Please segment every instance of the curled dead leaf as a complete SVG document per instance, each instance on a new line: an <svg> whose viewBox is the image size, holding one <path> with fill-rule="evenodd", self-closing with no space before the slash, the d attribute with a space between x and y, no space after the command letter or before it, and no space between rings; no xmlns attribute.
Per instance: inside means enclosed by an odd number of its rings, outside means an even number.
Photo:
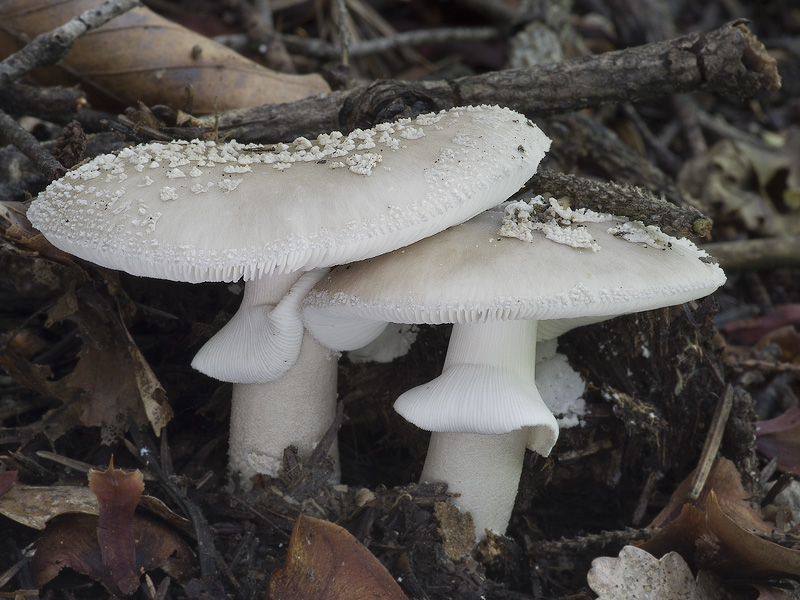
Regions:
<svg viewBox="0 0 800 600"><path fill-rule="evenodd" d="M6 517L31 528L44 530L48 521L62 514L69 513L98 514L98 507L96 497L87 487L79 486L57 486L49 487L18 485L0 498L0 513Z"/></svg>
<svg viewBox="0 0 800 600"><path fill-rule="evenodd" d="M659 558L670 552L677 552L688 562L699 568L707 569L721 575L735 578L785 576L800 577L800 552L769 541L758 535L772 533L772 528L750 504L749 495L743 488L736 468L730 461L720 458L715 462L703 492L695 502L687 501L691 475L674 492L668 504L649 526L661 530L639 547Z"/></svg>
<svg viewBox="0 0 800 600"><path fill-rule="evenodd" d="M148 105L166 104L176 109L183 107L187 86L194 89L193 114L207 114L215 111L292 101L331 90L319 75L292 75L271 71L219 44L160 16L145 7L139 7L82 36L57 67L38 70L32 75L45 84L70 84L78 82L96 98L110 99L127 106L140 101ZM102 3L102 0L8 0L0 4L0 57L4 57L20 48L25 39L53 29L85 10Z"/></svg>
<svg viewBox="0 0 800 600"><path fill-rule="evenodd" d="M30 563L35 585L41 587L53 579L65 567L99 581L103 578L102 560L96 536L98 517L91 515L66 515L49 524L43 535L34 543L36 551ZM188 580L194 567L195 559L191 548L168 526L154 519L134 514L133 529L137 550L136 572L150 572L160 569L181 583Z"/></svg>
<svg viewBox="0 0 800 600"><path fill-rule="evenodd" d="M101 293L90 285L65 293L48 313L48 323L68 319L76 323L84 343L77 365L71 374L59 382L61 395L68 398L71 391L80 394L82 407L81 420L85 426L102 426L106 436L114 437L124 428L126 419L129 415L137 425L150 424L157 436L171 418L172 413L163 388L131 337L118 313Z"/></svg>
<svg viewBox="0 0 800 600"><path fill-rule="evenodd" d="M113 467L113 462L106 471L91 470L89 474L89 490L96 498L98 515L73 514L64 516L48 525L44 533L35 543L36 552L30 564L36 585L41 586L53 579L63 567L69 568L98 580L115 596L129 596L139 588L140 574L157 568L180 580L186 581L193 564L193 552L175 531L162 522L134 513L145 488L141 471L127 472Z"/></svg>
<svg viewBox="0 0 800 600"><path fill-rule="evenodd" d="M388 600L407 600L397 583L373 554L341 526L301 514L294 527L289 544L285 569L274 571L270 584L270 599L275 600L376 600L382 598Z"/></svg>
<svg viewBox="0 0 800 600"><path fill-rule="evenodd" d="M31 486L23 484L17 484L0 496L0 514L18 523L34 529L44 530L48 522L61 515L76 513L98 516L99 506L95 495L87 486ZM190 521L173 512L158 498L146 495L141 497L139 508L156 517L191 537L194 531ZM0 493L5 475L14 474L15 470L0 474Z"/></svg>

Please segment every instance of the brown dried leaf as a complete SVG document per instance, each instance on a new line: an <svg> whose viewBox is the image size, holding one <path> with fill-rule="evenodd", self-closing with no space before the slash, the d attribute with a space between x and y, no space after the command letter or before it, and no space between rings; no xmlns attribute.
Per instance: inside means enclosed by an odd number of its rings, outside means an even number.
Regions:
<svg viewBox="0 0 800 600"><path fill-rule="evenodd" d="M133 529L133 518L134 512L144 490L144 484L141 471L127 472L114 468L113 460L106 471L90 470L88 476L90 489L98 499L99 513L96 533L102 561L103 575L102 580L105 586L115 594L130 595L139 587L139 579L136 567L136 546Z"/></svg>
<svg viewBox="0 0 800 600"><path fill-rule="evenodd" d="M52 390L50 379L52 376L52 372L49 366L33 364L28 360L15 353L9 346L0 347L0 367L20 385L35 391L44 396L53 397L58 397L56 393Z"/></svg>
<svg viewBox="0 0 800 600"><path fill-rule="evenodd" d="M31 565L37 587L54 578L62 568L68 567L99 581L116 596L128 596L138 589L140 573L159 568L182 581L187 578L192 565L193 554L187 544L168 526L156 520L134 514L144 489L143 477L140 471L128 472L114 468L112 463L106 471L90 470L89 475L89 488L78 488L94 494L99 515L71 515L49 524L45 532L35 543L36 551Z"/></svg>
<svg viewBox="0 0 800 600"><path fill-rule="evenodd" d="M661 531L639 547L658 557L674 551L697 568L708 569L722 575L737 578L800 575L800 552L786 548L763 539L753 532L771 533L772 529L750 505L735 468L729 460L717 459L703 492L696 502L687 501L691 476L680 485L665 508L649 527L661 527Z"/></svg>
<svg viewBox="0 0 800 600"><path fill-rule="evenodd" d="M110 99L123 105L133 105L140 101L148 105L166 104L176 109L183 107L187 85L194 88L193 115L270 103L289 102L331 90L319 75L292 75L271 71L245 58L226 47L166 19L141 6L82 36L58 67L37 70L34 75L39 81L49 84L68 84L78 82L95 97ZM8 0L0 4L0 58L20 48L24 40L57 27L84 10L100 4L102 0Z"/></svg>
<svg viewBox="0 0 800 600"><path fill-rule="evenodd" d="M97 499L88 487L76 486L60 486L46 487L18 485L0 498L0 513L6 517L31 528L44 530L48 521L59 515L67 513L80 513L98 515Z"/></svg>
<svg viewBox="0 0 800 600"><path fill-rule="evenodd" d="M679 517L664 528L640 547L657 556L663 556L666 552L676 551L700 568L705 568L725 576L736 578L751 578L800 576L800 552L770 542L743 528L722 511L713 491L707 498L702 508L686 503Z"/></svg>
<svg viewBox="0 0 800 600"><path fill-rule="evenodd" d="M75 369L64 381L62 396L69 396L68 390L80 391L83 403L82 421L85 426L104 426L108 435L114 436L124 424L124 420L129 414L138 425L150 423L157 436L173 415L163 389L117 314L100 294L89 285L66 293L48 313L48 323L69 318L78 325L84 346Z"/></svg>
<svg viewBox="0 0 800 600"><path fill-rule="evenodd" d="M791 129L782 147L775 149L768 148L742 143L737 145L747 158L757 179L759 190L764 197L772 197L783 211L800 211L800 132Z"/></svg>
<svg viewBox="0 0 800 600"><path fill-rule="evenodd" d="M102 560L97 538L98 517L91 515L70 515L61 518L48 525L46 530L34 545L36 551L30 563L35 585L39 588L50 581L64 568L69 568L102 582L103 578ZM189 578L194 562L194 555L190 547L168 526L159 521L136 514L133 519L133 531L137 544L135 572L149 572L159 568L177 580L184 582Z"/></svg>
<svg viewBox="0 0 800 600"><path fill-rule="evenodd" d="M45 351L48 347L48 343L40 336L36 330L28 328L22 328L6 336L0 335L0 344L8 344L9 350L26 360L30 360Z"/></svg>
<svg viewBox="0 0 800 600"><path fill-rule="evenodd" d="M777 458L777 468L782 471L800 474L800 408L791 408L781 415L773 419L757 422L755 432L757 437L756 442L759 451L769 458Z"/></svg>
<svg viewBox="0 0 800 600"><path fill-rule="evenodd" d="M587 581L592 590L599 595L598 600L636 600L648 598L707 600L722 600L728 597L717 580L702 570L696 580L689 567L682 557L675 552L669 552L659 560L644 550L631 546L625 546L620 552L618 558L603 557L593 560L591 569L587 575Z"/></svg>
<svg viewBox="0 0 800 600"><path fill-rule="evenodd" d="M0 514L30 528L44 530L49 521L60 515L74 513L99 515L99 506L95 495L87 486L32 486L18 484L0 496ZM144 495L140 500L139 507L148 513L173 526L188 535L193 535L193 528L190 521L173 512L158 498ZM16 471L9 471L0 475L0 483L5 475Z"/></svg>
<svg viewBox="0 0 800 600"><path fill-rule="evenodd" d="M51 369L45 365L36 365L14 353L8 346L0 346L0 366L21 385L36 391L43 396L60 400L64 406L47 415L35 426L53 440L78 425L103 427L104 441L111 442L124 430L129 417L138 425L150 424L157 435L173 416L164 389L127 331L117 309L112 307L107 298L90 283L77 289L69 288L48 311L46 326L67 319L76 323L84 345L73 373L53 382Z"/></svg>
<svg viewBox="0 0 800 600"><path fill-rule="evenodd" d="M721 457L715 460L702 492L694 504L701 507L710 493L715 492L722 510L737 523L748 530L768 533L772 532L772 526L764 521L760 513L752 507L750 500L752 495L742 488L740 475L732 461ZM672 495L669 502L653 520L648 527L653 528L662 528L678 517L687 501L694 471L688 477L684 479Z"/></svg>
<svg viewBox="0 0 800 600"><path fill-rule="evenodd" d="M772 330L765 334L758 342L757 347L761 348L769 344L775 344L781 349L781 360L784 362L791 362L800 363L800 333L794 325L783 325ZM795 321L800 325L800 305L792 305L797 309Z"/></svg>
<svg viewBox="0 0 800 600"><path fill-rule="evenodd" d="M374 555L343 528L329 522L306 516L301 514L294 527L288 548L286 566L274 572L270 584L270 599L275 600L374 600L382 598L389 600L407 600L397 583Z"/></svg>

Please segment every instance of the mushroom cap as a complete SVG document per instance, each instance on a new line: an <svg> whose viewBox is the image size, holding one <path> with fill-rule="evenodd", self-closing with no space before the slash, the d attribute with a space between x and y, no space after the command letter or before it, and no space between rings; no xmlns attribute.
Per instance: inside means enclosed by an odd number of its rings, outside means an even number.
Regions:
<svg viewBox="0 0 800 600"><path fill-rule="evenodd" d="M485 106L453 109L355 131L345 136L336 132L310 140L301 137L289 144L263 145L201 141L144 144L97 157L49 185L30 206L27 217L56 247L92 262L138 275L192 282L248 280L265 275L326 267L380 254L415 241L467 219L513 194L533 175L551 141L522 115L506 108Z"/></svg>
<svg viewBox="0 0 800 600"><path fill-rule="evenodd" d="M548 240L542 232L533 232L530 241L499 236L504 212L493 210L405 248L350 265L338 266L321 279L303 301L303 318L308 329L323 344L338 350L342 340L350 341L354 331L370 331L369 323L386 322L429 324L452 323L475 323L511 319L539 320L538 340L551 339L573 328L619 315L673 305L710 294L726 281L720 266L705 260L708 255L689 241L658 234L660 244L630 241L608 230L625 224L620 220L584 224L601 249L578 248Z"/></svg>

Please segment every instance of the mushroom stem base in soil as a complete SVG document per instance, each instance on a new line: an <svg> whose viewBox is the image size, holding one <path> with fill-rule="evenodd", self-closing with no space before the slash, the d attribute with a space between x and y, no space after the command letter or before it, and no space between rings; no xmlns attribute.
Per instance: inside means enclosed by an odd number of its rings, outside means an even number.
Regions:
<svg viewBox="0 0 800 600"><path fill-rule="evenodd" d="M522 470L528 431L521 429L504 434L478 434L433 432L429 443L428 456L420 478L420 482L447 482L449 492L461 494L450 501L463 512L469 512L472 516L476 531L476 539L482 539L487 529L496 533L504 533L510 519Z"/></svg>
<svg viewBox="0 0 800 600"><path fill-rule="evenodd" d="M402 394L395 403L396 411L412 423L433 433L421 480L446 482L451 492L462 494L452 502L462 510L472 514L478 539L483 538L485 529L504 534L514 505L526 447L545 456L549 454L558 436L558 426L555 418L543 401L535 385L537 320L522 321L495 321L454 326L441 376L432 381Z"/></svg>
<svg viewBox="0 0 800 600"><path fill-rule="evenodd" d="M277 380L261 384L237 384L233 385L229 447L229 470L240 475L243 489L249 488L252 476L259 473L276 477L281 467L284 449L290 445L296 446L300 457L307 459L334 420L336 407L337 355L321 345L307 332L303 336L299 356L293 368ZM334 441L330 454L334 461L334 477L338 482L338 448Z"/></svg>
<svg viewBox="0 0 800 600"><path fill-rule="evenodd" d="M308 458L334 420L337 372L337 356L304 331L299 311L300 301L328 269L318 269L307 272L268 276L246 282L241 306L227 324L202 347L191 364L196 369L220 380L233 382L229 448L229 467L231 475L238 474L243 488L249 488L252 476L259 473L276 476L280 470L284 449L290 445L296 446L301 458ZM335 444L330 452L335 462L335 477L338 481L338 451Z"/></svg>

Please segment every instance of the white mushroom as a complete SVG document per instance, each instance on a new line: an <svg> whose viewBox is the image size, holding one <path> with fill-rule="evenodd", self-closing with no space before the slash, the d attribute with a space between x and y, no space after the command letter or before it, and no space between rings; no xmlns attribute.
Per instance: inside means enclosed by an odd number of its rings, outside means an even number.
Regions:
<svg viewBox="0 0 800 600"><path fill-rule="evenodd" d="M199 141L144 144L92 159L53 183L30 205L29 218L56 247L98 264L137 275L190 282L246 280L241 311L199 351L192 364L205 374L234 383L230 447L230 467L247 481L255 473L276 474L285 446L293 444L307 457L334 418L336 359L303 332L297 303L329 266L374 256L414 242L470 217L502 200L520 188L535 171L550 141L521 114L500 107L469 107L406 119L343 135L337 132L270 146Z"/></svg>
<svg viewBox="0 0 800 600"><path fill-rule="evenodd" d="M346 349L346 343L364 343L354 332L367 332L386 322L413 323L455 323L441 377L400 395L394 408L411 423L433 432L421 481L446 481L452 491L461 494L453 503L472 514L479 538L485 529L504 534L512 510L526 448L547 456L556 440L559 427L537 391L534 374L536 341L555 338L572 328L624 314L677 304L711 293L726 280L721 268L702 260L706 255L689 241L670 238L655 229L589 215L577 235L534 228L527 241L498 235L505 214L495 209L404 249L330 271L304 299L303 319L309 331L327 347ZM557 224L566 230L573 226L560 217Z"/></svg>

